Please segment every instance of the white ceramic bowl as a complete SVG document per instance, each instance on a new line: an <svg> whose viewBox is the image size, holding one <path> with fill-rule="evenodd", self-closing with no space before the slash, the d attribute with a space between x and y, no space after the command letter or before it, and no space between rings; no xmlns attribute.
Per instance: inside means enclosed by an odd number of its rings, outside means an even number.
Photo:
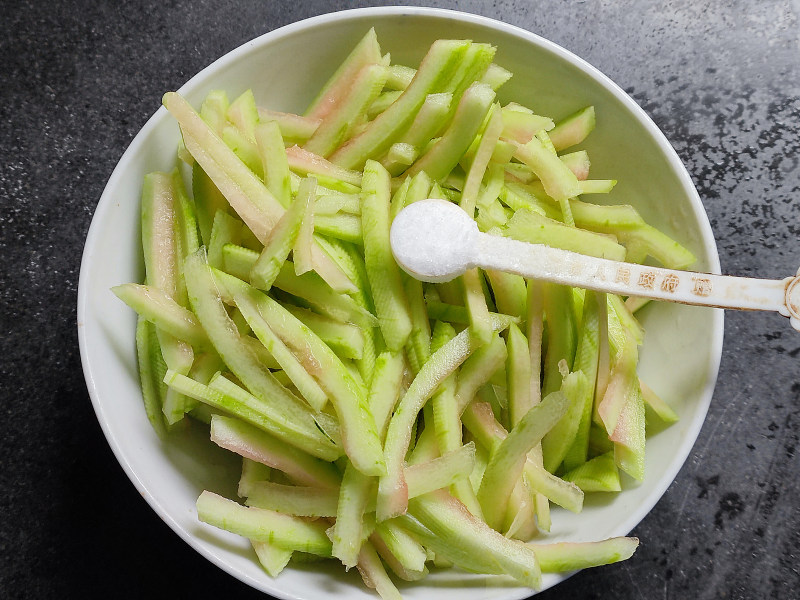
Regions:
<svg viewBox="0 0 800 600"><path fill-rule="evenodd" d="M515 100L558 118L591 103L597 107L597 128L585 145L592 160L593 177L620 180L608 202L634 204L646 219L686 245L699 257L695 269L718 273L720 263L706 214L688 175L671 146L646 114L616 85L587 63L551 42L516 27L477 16L442 10L395 7L346 11L309 19L268 33L227 54L196 75L179 91L197 106L211 88L225 88L232 98L251 87L260 104L279 110L302 111L322 83L365 31L374 25L381 44L396 63L417 65L432 41L440 37L465 38L497 45L496 62L515 74L500 91L502 101ZM97 416L114 454L142 496L177 534L209 560L253 587L284 599L374 598L355 573L324 565L290 567L274 581L263 572L246 540L197 522L194 501L204 488L233 496L240 461L209 443L200 426L170 437L165 443L158 440L145 417L138 383L134 339L135 315L108 290L116 284L142 281L143 271L140 246L139 196L144 173L172 168L179 129L164 109L160 107L132 142L115 169L100 200L89 231L80 272L78 318L80 349L87 385ZM551 540L591 540L626 534L648 513L677 474L699 433L713 390L721 352L723 321L721 311L660 303L642 310L647 335L641 355L641 375L681 416L680 422L648 440L645 483L637 485L626 479L624 492L611 496L589 495L580 516L554 509ZM469 600L525 598L532 592L493 578L471 576L453 571L439 573L417 584L402 587L405 597ZM548 574L543 580L546 589L564 578Z"/></svg>

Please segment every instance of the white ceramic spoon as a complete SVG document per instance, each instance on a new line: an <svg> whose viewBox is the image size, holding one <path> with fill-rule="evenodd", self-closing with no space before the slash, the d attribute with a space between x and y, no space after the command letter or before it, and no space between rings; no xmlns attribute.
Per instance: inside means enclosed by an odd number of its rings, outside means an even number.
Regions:
<svg viewBox="0 0 800 600"><path fill-rule="evenodd" d="M393 254L398 264L412 276L423 281L440 282L451 280L473 267L498 270L561 284L622 295L643 297L687 304L734 309L776 311L789 318L793 329L800 330L800 275L779 280L726 276L667 269L591 257L538 244L531 244L480 232L475 221L456 205L447 201L430 199L414 203L402 210L392 224L390 237Z"/></svg>

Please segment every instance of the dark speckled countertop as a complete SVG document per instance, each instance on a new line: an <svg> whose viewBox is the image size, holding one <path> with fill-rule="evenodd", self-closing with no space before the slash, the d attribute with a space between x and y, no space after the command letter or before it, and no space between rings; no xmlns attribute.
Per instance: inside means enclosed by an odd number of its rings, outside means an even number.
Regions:
<svg viewBox="0 0 800 600"><path fill-rule="evenodd" d="M4 2L0 22L0 324L0 593L3 598L263 597L219 570L187 547L139 497L110 452L91 408L81 370L75 326L78 271L83 242L103 186L127 144L158 106L162 91L176 88L215 58L259 34L305 17L368 3L358 2L195 1L77 2ZM695 0L495 1L464 0L425 4L474 12L515 24L548 38L589 61L626 89L660 126L680 154L701 194L718 242L723 272L781 278L800 268L800 65L800 2L783 0L704 2ZM799 588L800 534L800 336L778 315L732 313L727 316L725 346L719 380L709 416L687 463L655 509L633 532L646 541L630 562L578 574L540 598L797 598Z"/></svg>

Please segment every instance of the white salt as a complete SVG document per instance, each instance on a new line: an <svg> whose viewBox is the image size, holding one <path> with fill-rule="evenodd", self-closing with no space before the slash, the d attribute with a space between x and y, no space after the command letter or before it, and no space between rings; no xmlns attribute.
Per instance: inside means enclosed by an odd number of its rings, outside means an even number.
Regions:
<svg viewBox="0 0 800 600"><path fill-rule="evenodd" d="M478 234L477 224L460 207L445 200L429 199L413 203L401 211L392 224L390 238L393 253L398 264L413 276L424 281L441 282L453 279L472 266L476 258Z"/></svg>

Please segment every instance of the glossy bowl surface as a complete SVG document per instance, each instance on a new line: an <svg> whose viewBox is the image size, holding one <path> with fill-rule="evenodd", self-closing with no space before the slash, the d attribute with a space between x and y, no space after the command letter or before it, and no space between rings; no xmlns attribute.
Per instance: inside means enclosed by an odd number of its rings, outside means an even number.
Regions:
<svg viewBox="0 0 800 600"><path fill-rule="evenodd" d="M592 178L614 178L620 182L607 201L633 204L647 220L688 246L697 255L696 271L720 272L716 246L704 209L686 171L668 141L643 111L614 83L584 61L555 44L522 29L475 15L435 9L392 7L343 11L302 21L265 34L227 54L196 75L179 90L197 107L210 89L224 88L232 98L251 87L260 104L278 110L301 112L358 39L374 25L384 52L390 50L393 63L416 65L435 38L465 38L497 45L496 62L515 75L499 92L502 102L513 100L535 108L537 112L559 118L591 103L597 108L597 127L584 146L592 159ZM86 382L97 416L113 452L141 495L178 535L212 562L253 587L283 599L375 598L356 573L323 563L293 566L273 580L263 572L246 540L197 522L195 500L203 488L235 497L239 459L211 444L199 425L160 441L145 418L138 382L134 339L135 315L109 291L113 285L143 280L139 218L141 181L146 172L173 168L179 128L165 110L160 107L131 143L112 174L95 213L86 242L80 274L78 312L79 343ZM721 354L723 318L719 310L653 303L640 313L648 334L641 352L640 376L681 414L680 422L648 439L646 481L639 486L626 478L624 492L613 496L590 495L580 516L554 509L551 540L591 540L626 534L648 513L678 473L701 428L713 391ZM517 600L532 592L497 578L474 576L451 570L438 572L422 582L402 586L404 597L468 600ZM550 574L543 579L545 589L564 579Z"/></svg>

